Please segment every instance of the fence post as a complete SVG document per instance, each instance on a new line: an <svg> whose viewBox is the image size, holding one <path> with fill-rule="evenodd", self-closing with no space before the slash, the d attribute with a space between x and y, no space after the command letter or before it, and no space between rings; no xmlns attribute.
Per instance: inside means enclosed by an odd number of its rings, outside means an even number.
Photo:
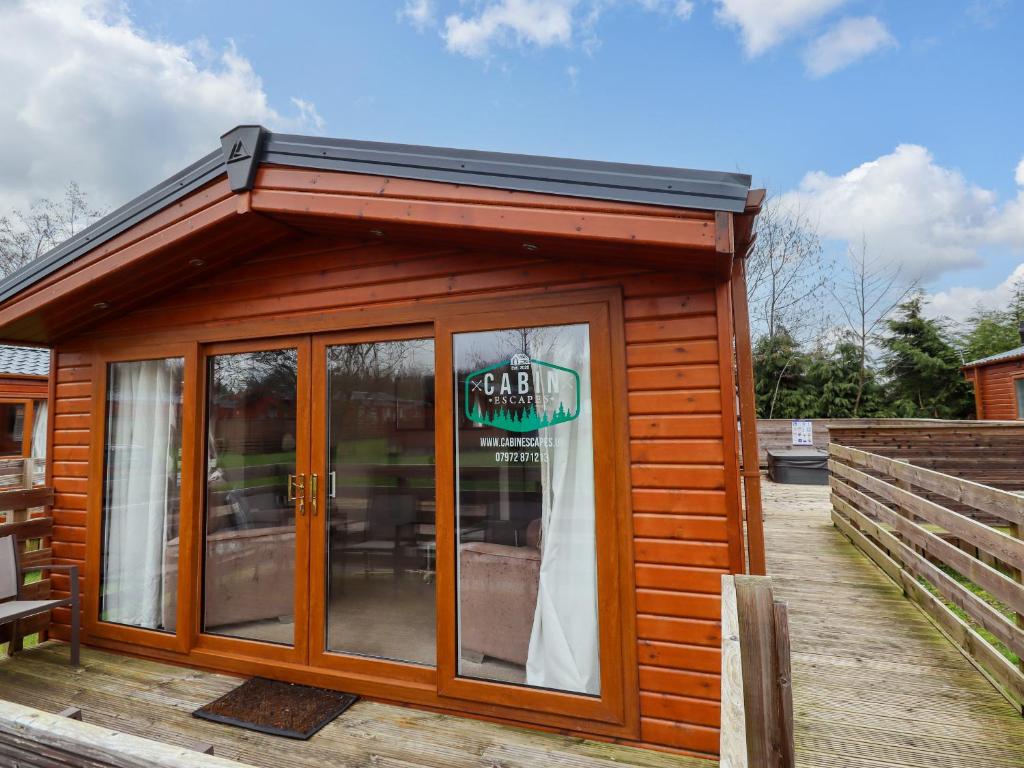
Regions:
<svg viewBox="0 0 1024 768"><path fill-rule="evenodd" d="M746 737L750 766L776 768L782 765L782 750L779 718L778 671L775 631L774 604L770 577L735 576L736 596L744 687L744 705L746 713Z"/></svg>
<svg viewBox="0 0 1024 768"><path fill-rule="evenodd" d="M775 652L777 666L780 728L783 768L795 768L794 729L794 720L792 690L788 609L786 603L775 600L774 605Z"/></svg>
<svg viewBox="0 0 1024 768"><path fill-rule="evenodd" d="M748 768L743 675L735 583L733 575L722 575L722 615L721 700L720 745L720 768Z"/></svg>
<svg viewBox="0 0 1024 768"><path fill-rule="evenodd" d="M1018 523L1011 523L1009 529L1010 535L1019 540L1022 534L1021 525ZM1024 583L1024 575L1020 569L1014 568L1012 570L1013 578L1019 583ZM1016 613L1016 622L1018 627L1024 628L1024 613ZM1024 657L1018 657L1018 668L1024 673Z"/></svg>

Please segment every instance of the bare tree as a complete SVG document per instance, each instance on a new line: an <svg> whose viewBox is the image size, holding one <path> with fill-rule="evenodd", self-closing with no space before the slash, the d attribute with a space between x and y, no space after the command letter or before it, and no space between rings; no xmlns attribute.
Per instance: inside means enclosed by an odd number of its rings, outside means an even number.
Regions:
<svg viewBox="0 0 1024 768"><path fill-rule="evenodd" d="M747 264L747 284L751 318L757 332L772 338L783 328L795 336L813 335L826 324L821 297L826 288L830 264L825 255L815 226L801 211L784 208L775 200L767 202L758 218L755 243Z"/></svg>
<svg viewBox="0 0 1024 768"><path fill-rule="evenodd" d="M60 199L40 199L31 204L27 211L16 209L0 218L0 277L5 277L76 234L103 214L91 205L87 196L76 183L71 181Z"/></svg>
<svg viewBox="0 0 1024 768"><path fill-rule="evenodd" d="M773 413L782 381L804 347L810 343L819 343L829 323L823 295L827 293L828 272L831 265L823 250L816 226L798 209L794 210L781 205L777 200L770 200L763 207L757 221L754 245L746 266L748 300L753 333L767 342L755 345L755 357L760 352L768 356L755 362L755 369L777 368L769 411ZM769 366L767 358L776 354L783 337L788 341L781 346L786 350L780 366Z"/></svg>
<svg viewBox="0 0 1024 768"><path fill-rule="evenodd" d="M849 248L844 278L832 286L831 291L846 321L850 335L859 348L859 361L858 384L852 415L857 418L865 386L871 347L878 339L878 331L892 311L917 289L917 282L903 279L900 266L870 255L866 241L863 237L859 249Z"/></svg>

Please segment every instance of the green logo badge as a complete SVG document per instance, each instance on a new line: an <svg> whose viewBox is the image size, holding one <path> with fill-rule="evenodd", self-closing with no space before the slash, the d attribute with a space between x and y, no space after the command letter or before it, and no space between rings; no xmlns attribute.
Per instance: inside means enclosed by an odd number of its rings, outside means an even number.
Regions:
<svg viewBox="0 0 1024 768"><path fill-rule="evenodd" d="M528 357L524 354L517 354L508 359L467 374L464 386L464 413L470 421L513 432L529 432L577 419L580 411L580 375L572 369Z"/></svg>

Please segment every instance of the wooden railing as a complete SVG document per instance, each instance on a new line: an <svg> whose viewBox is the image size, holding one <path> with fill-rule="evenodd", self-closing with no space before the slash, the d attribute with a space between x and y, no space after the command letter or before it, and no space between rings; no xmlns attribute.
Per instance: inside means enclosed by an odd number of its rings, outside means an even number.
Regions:
<svg viewBox="0 0 1024 768"><path fill-rule="evenodd" d="M1024 670L1019 661L1024 655L1024 587L1021 583L1021 571L1024 567L1024 543L1019 536L1024 525L1024 496L854 448L831 444L829 465L833 507L832 519L836 526L889 576L980 669L1019 710L1024 706Z"/></svg>
<svg viewBox="0 0 1024 768"><path fill-rule="evenodd" d="M22 600L44 600L50 598L51 582L45 567L52 564L51 538L53 521L49 514L49 507L53 502L53 489L36 484L39 477L35 461L30 459L0 461L0 538L14 534L18 546L20 563L23 567L40 569L38 574L27 577L21 593ZM22 638L44 631L49 627L50 617L48 612L19 621L16 641L17 645L9 650L18 651ZM0 625L0 646L14 638L14 624Z"/></svg>
<svg viewBox="0 0 1024 768"><path fill-rule="evenodd" d="M1014 491L1024 489L1024 474L1020 471L1024 462L1024 421L985 421L918 419L875 419L871 420L836 420L828 423L829 442L858 449L997 488Z"/></svg>
<svg viewBox="0 0 1024 768"><path fill-rule="evenodd" d="M190 748L169 745L80 721L81 713L50 714L36 709L0 700L0 765L24 768L50 768L80 766L96 768L150 768L157 765L166 768L245 768L242 763L201 753Z"/></svg>
<svg viewBox="0 0 1024 768"><path fill-rule="evenodd" d="M760 576L722 576L722 628L720 762L721 768L791 768L795 765L788 615L785 603L774 600L771 578Z"/></svg>

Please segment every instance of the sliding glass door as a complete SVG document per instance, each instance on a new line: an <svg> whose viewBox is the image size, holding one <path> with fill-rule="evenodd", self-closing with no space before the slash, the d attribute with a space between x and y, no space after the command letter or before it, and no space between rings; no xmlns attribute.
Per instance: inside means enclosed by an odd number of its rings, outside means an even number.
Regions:
<svg viewBox="0 0 1024 768"><path fill-rule="evenodd" d="M204 522L201 632L206 636L261 643L291 649L298 660L305 659L308 514L310 510L307 498L309 425L308 420L308 339L269 345L234 345L212 348L206 358Z"/></svg>
<svg viewBox="0 0 1024 768"><path fill-rule="evenodd" d="M332 666L360 666L360 661L389 660L430 667L436 664L435 627L436 519L435 478L434 339L414 333L410 338L347 336L315 340L313 468L319 484L324 513L313 529L313 604L318 606L311 617L313 650L320 662Z"/></svg>
<svg viewBox="0 0 1024 768"><path fill-rule="evenodd" d="M560 711L569 695L580 713L608 720L622 662L604 649L620 647L619 628L602 616L599 593L614 601L617 575L605 565L616 560L609 381L592 373L607 362L605 316L568 308L532 314L533 324L511 325L494 316L457 318L437 337L433 327L352 332L265 343L211 346L206 355L204 517L201 640L210 648L296 662L358 676L428 685L458 698Z"/></svg>

